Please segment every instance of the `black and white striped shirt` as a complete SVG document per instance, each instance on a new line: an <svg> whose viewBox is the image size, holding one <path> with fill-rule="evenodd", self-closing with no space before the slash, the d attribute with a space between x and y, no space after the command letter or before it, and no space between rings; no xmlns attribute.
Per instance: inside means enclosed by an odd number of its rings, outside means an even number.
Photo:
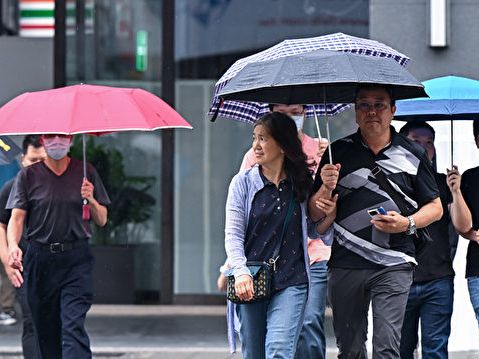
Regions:
<svg viewBox="0 0 479 359"><path fill-rule="evenodd" d="M376 163L383 171L395 189L402 193L406 201L414 208L419 208L439 196L438 188L423 148L398 133L391 127L391 143L375 155L364 144L359 146L354 142L362 144L361 137L359 132L334 142L332 146L333 164L341 163L341 168L337 187L335 191L339 194L336 219L334 225L334 238L331 257L328 264L330 267L351 268L374 268L395 265L408 262L415 263L415 253L413 239L404 233L392 234L381 232L371 225L368 209L382 206L388 211L392 210L401 212L385 191L380 188L365 159L358 151L363 150L371 153ZM317 191L322 184L321 177L317 174L312 193ZM322 158L320 169L330 160L326 153Z"/></svg>

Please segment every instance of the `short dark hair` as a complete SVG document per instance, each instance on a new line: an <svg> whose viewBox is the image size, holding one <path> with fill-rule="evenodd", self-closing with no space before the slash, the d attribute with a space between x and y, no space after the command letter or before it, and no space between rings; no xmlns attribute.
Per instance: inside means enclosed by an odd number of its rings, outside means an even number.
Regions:
<svg viewBox="0 0 479 359"><path fill-rule="evenodd" d="M433 127L426 122L425 121L417 120L411 120L406 123L399 131L399 133L404 134L402 135L408 136L410 131L417 129L426 129L432 132L433 138L434 141L435 139L435 131Z"/></svg>
<svg viewBox="0 0 479 359"><path fill-rule="evenodd" d="M26 135L23 140L22 145L22 152L24 156L27 153L28 149L29 146L33 146L35 148L39 148L43 146L40 141L40 135Z"/></svg>
<svg viewBox="0 0 479 359"><path fill-rule="evenodd" d="M358 95L361 90L371 91L376 90L385 90L388 94L390 98L390 104L391 106L395 106L395 99L393 95L393 91L391 87L386 85L376 84L362 84L357 87L355 93L355 103L357 100Z"/></svg>
<svg viewBox="0 0 479 359"><path fill-rule="evenodd" d="M474 138L476 139L479 134L479 120L474 120L473 123L473 130Z"/></svg>

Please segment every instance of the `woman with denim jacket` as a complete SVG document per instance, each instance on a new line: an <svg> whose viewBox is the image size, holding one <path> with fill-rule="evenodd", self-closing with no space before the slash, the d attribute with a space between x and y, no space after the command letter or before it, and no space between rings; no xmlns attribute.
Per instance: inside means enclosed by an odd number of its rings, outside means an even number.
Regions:
<svg viewBox="0 0 479 359"><path fill-rule="evenodd" d="M306 204L312 184L312 179L309 173L304 152L297 136L290 136L297 130L294 122L289 116L275 112L263 116L254 126L252 147L258 164L250 169L239 172L231 181L226 206L225 246L231 271L235 278L235 293L241 300L249 301L254 297L252 277L246 265L246 261L257 261L268 262L272 258L275 262L272 278L271 295L267 300L237 305L236 310L240 323L240 336L242 343L242 354L245 359L278 358L293 358L298 337L302 324L308 289L309 265L307 250L308 233L311 238L318 238L318 233L326 230L330 226L329 216L318 225L307 223ZM290 203L293 210L282 239L283 228ZM271 257L278 240L282 240L278 258ZM335 201L326 201L324 207L330 212L335 211Z"/></svg>

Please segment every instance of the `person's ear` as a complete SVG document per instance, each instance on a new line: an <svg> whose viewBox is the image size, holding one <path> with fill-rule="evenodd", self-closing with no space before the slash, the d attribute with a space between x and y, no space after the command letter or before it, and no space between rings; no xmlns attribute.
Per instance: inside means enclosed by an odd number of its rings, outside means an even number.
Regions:
<svg viewBox="0 0 479 359"><path fill-rule="evenodd" d="M396 106L395 105L391 105L391 110L393 117L396 111Z"/></svg>

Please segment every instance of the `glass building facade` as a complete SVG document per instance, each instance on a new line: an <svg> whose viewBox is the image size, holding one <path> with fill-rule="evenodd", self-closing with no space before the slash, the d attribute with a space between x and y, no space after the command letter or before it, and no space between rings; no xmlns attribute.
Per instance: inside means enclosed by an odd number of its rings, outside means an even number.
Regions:
<svg viewBox="0 0 479 359"><path fill-rule="evenodd" d="M243 155L250 145L252 128L244 123L220 119L211 124L207 115L215 82L236 59L259 51L284 39L313 36L336 32L365 37L369 35L369 2L365 0L175 0L169 0L170 10L174 7L174 16L165 12L165 0L66 0L65 25L65 43L57 42L56 46L64 46L64 83L69 84L84 83L143 88L163 98L165 86L174 87L174 107L194 126L193 130L174 130L174 138L165 146L164 131L111 134L94 139L95 143L119 152L122 158L121 165L126 176L145 179L128 183L146 197L146 215L139 220L124 221L105 244L111 247L128 247L133 253L132 273L134 300L139 303L223 303L223 297L215 287L219 267L225 259L224 244L224 206L229 182L238 169ZM174 67L165 67L165 22L170 23L175 32L169 53L174 55ZM172 221L165 221L164 191L172 191ZM332 121L334 138L351 129L351 122ZM170 185L165 185L164 162L171 163L173 170ZM164 239L165 227L170 225L172 237ZM164 151L171 145L172 155L165 157ZM168 80L169 70L174 76ZM351 113L347 112L343 116L350 117Z"/></svg>

